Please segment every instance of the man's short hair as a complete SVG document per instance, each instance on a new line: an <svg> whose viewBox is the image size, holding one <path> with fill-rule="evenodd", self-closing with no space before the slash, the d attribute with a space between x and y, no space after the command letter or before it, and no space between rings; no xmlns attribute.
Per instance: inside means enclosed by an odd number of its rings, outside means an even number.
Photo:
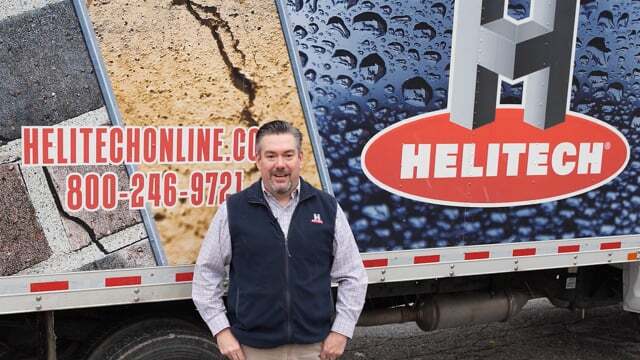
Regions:
<svg viewBox="0 0 640 360"><path fill-rule="evenodd" d="M302 134L300 130L295 127L292 123L286 121L280 120L275 120L266 123L261 126L258 130L256 137L256 151L259 155L260 151L260 143L262 138L267 135L287 134L291 134L295 139L298 152L301 152Z"/></svg>

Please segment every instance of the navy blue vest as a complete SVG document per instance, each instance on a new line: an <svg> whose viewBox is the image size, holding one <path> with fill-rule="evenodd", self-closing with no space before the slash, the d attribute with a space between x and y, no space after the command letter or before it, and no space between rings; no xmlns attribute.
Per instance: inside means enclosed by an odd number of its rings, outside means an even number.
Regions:
<svg viewBox="0 0 640 360"><path fill-rule="evenodd" d="M308 344L322 341L329 334L334 307L331 290L330 272L333 261L333 244L337 204L335 199L300 179L301 185L298 204L293 214L286 242L283 232L265 200L260 181L241 192L233 195L227 200L227 204L232 251L227 307L232 332L241 344L259 348L270 348L286 344Z"/></svg>

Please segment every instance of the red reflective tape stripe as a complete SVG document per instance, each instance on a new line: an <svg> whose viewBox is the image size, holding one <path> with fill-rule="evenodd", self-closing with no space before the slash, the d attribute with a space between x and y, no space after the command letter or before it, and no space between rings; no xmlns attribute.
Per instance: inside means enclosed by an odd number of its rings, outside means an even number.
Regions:
<svg viewBox="0 0 640 360"><path fill-rule="evenodd" d="M192 281L193 279L193 272L187 272L185 273L176 273L175 277L175 281L178 282L185 282Z"/></svg>
<svg viewBox="0 0 640 360"><path fill-rule="evenodd" d="M477 252L469 252L465 253L465 260L471 260L486 259L490 257L490 252L488 251L479 251Z"/></svg>
<svg viewBox="0 0 640 360"><path fill-rule="evenodd" d="M621 242L610 242L608 243L601 243L600 245L600 249L603 250L613 249L617 249L621 248Z"/></svg>
<svg viewBox="0 0 640 360"><path fill-rule="evenodd" d="M373 259L363 260L363 263L365 268L372 267L383 267L388 265L388 259L384 258L386 259Z"/></svg>
<svg viewBox="0 0 640 360"><path fill-rule="evenodd" d="M512 253L512 256L516 257L517 256L531 256L536 254L536 248L522 248L520 249L514 249Z"/></svg>
<svg viewBox="0 0 640 360"><path fill-rule="evenodd" d="M415 256L414 259L414 264L429 263L433 263L440 262L440 255L426 255L422 256Z"/></svg>
<svg viewBox="0 0 640 360"><path fill-rule="evenodd" d="M108 287L124 286L133 285L137 285L141 284L141 276L130 276L126 277L117 277L105 278L105 286Z"/></svg>
<svg viewBox="0 0 640 360"><path fill-rule="evenodd" d="M563 246L558 246L558 253L562 253L577 252L580 250L580 245L565 245Z"/></svg>
<svg viewBox="0 0 640 360"><path fill-rule="evenodd" d="M30 291L33 292L56 291L67 290L69 289L69 281L53 281L51 282L46 282L30 283Z"/></svg>

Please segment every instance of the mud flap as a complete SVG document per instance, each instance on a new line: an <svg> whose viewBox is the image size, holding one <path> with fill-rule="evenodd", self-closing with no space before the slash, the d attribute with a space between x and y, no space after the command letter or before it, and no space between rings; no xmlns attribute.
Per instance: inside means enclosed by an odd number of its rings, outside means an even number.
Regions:
<svg viewBox="0 0 640 360"><path fill-rule="evenodd" d="M636 262L632 262L624 264L623 273L623 309L626 311L640 313L640 263Z"/></svg>

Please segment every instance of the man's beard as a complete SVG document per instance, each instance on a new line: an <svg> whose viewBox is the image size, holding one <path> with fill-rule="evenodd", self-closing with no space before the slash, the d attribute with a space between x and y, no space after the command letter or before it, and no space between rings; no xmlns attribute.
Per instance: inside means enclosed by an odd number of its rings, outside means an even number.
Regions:
<svg viewBox="0 0 640 360"><path fill-rule="evenodd" d="M277 187L271 186L274 188L274 192L278 193L279 194L286 194L292 189L293 185L291 180L289 180L287 186L285 187L281 186Z"/></svg>
<svg viewBox="0 0 640 360"><path fill-rule="evenodd" d="M278 173L276 172L271 175L273 180L274 179L276 175L285 175L289 176L286 186L284 185L277 184L274 180L271 181L271 185L272 191L276 193L281 195L286 194L291 191L293 187L293 183L291 179L291 174L289 173Z"/></svg>

